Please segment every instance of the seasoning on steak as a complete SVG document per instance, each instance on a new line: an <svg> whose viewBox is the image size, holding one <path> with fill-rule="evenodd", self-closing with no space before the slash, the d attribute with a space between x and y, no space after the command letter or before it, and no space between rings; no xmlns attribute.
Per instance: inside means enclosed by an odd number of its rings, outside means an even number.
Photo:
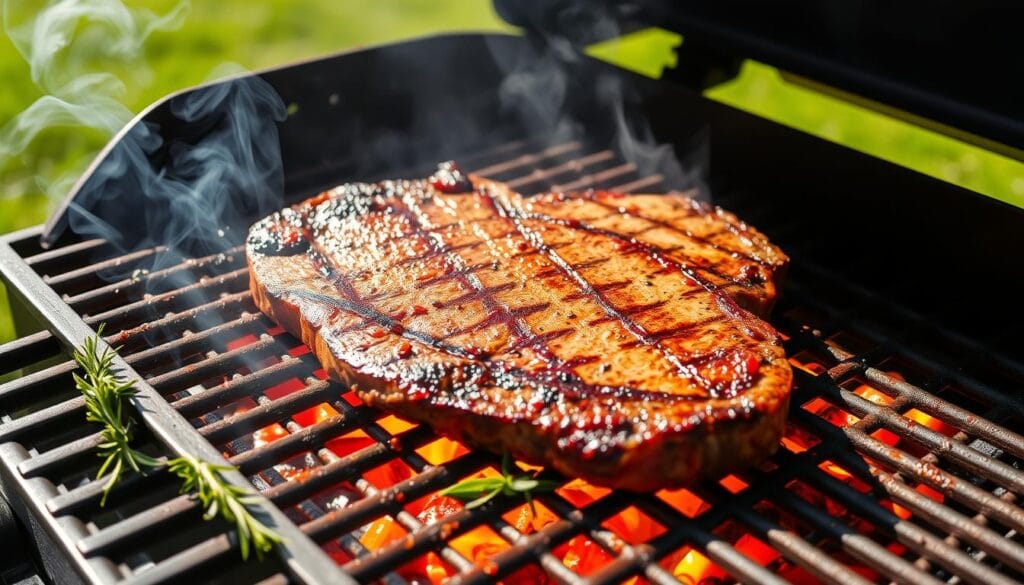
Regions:
<svg viewBox="0 0 1024 585"><path fill-rule="evenodd" d="M604 486L642 491L681 486L756 462L774 451L783 431L792 375L776 331L751 313L767 314L787 257L763 236L726 212L679 195L627 195L599 192L522 197L498 183L463 176L448 166L432 179L344 185L263 219L251 228L247 246L252 292L259 308L311 347L330 376L351 385L364 402L431 425L439 433Z"/></svg>

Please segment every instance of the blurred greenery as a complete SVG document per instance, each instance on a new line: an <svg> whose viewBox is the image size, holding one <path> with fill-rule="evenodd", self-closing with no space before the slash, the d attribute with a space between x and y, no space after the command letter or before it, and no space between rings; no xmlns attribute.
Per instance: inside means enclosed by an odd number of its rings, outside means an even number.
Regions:
<svg viewBox="0 0 1024 585"><path fill-rule="evenodd" d="M180 30L154 33L145 44L145 62L113 69L128 85L124 103L135 112L168 93L206 81L226 63L250 69L258 69L341 50L448 30L511 30L494 14L489 0L397 0L346 0L340 3L327 0L191 0L191 11ZM47 200L40 181L72 172L105 143L108 136L78 128L52 128L40 134L25 152L4 164L0 158L0 233L40 223L55 202ZM42 95L30 77L29 68L7 36L0 34L0 79L4 79L4 91L0 92L0 128ZM176 0L142 0L127 3L165 13L177 4ZM43 7L42 0L28 0L26 12ZM97 69L110 69L99 62Z"/></svg>
<svg viewBox="0 0 1024 585"><path fill-rule="evenodd" d="M489 0L261 0L191 0L191 11L180 30L154 33L145 43L145 62L113 68L127 83L125 102L134 113L170 92L207 81L227 64L254 70L337 51L451 30L510 31L510 27L496 16ZM78 128L50 128L38 136L22 154L5 162L0 158L0 234L43 222L56 202L46 195L46 181L62 176L72 176L109 139L100 132ZM43 95L32 80L28 66L7 36L0 34L0 76L4 87L0 94L0 128ZM12 338L14 331L7 308L5 292L0 284L0 342ZM125 3L163 13L177 5L177 0L138 0ZM40 9L46 4L41 0L21 1L22 13ZM107 69L102 62L94 68Z"/></svg>
<svg viewBox="0 0 1024 585"><path fill-rule="evenodd" d="M146 42L144 63L92 63L93 70L112 70L127 83L125 103L134 113L167 93L208 80L227 65L257 69L341 50L450 30L511 31L494 13L489 0L262 0L191 0L191 11L180 30L154 33ZM1024 206L1024 164L864 108L783 81L775 69L749 61L738 78L706 92L709 97L1020 206ZM108 139L100 131L55 126L41 133L22 154L0 163L0 234L42 222L56 201L46 195L47 182L57 177L72 177ZM646 75L657 76L662 67L675 64L670 50L680 42L678 35L656 30L593 48L590 54L631 67ZM0 34L0 77L5 83L0 96L0 128L41 96L27 65L8 38ZM127 4L163 13L177 4L177 0L138 0ZM14 334L0 286L0 342ZM41 9L43 0L19 0L23 12Z"/></svg>

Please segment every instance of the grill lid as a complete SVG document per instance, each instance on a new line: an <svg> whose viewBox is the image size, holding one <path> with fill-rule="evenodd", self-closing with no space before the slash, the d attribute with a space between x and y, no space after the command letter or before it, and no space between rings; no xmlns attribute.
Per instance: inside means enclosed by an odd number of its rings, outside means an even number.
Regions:
<svg viewBox="0 0 1024 585"><path fill-rule="evenodd" d="M512 0L495 0L496 9L508 21L548 37L563 38L577 44L592 42L641 26L660 26L686 35L686 44L679 52L715 50L735 57L756 59L803 78L882 104L913 121L1017 158L1024 158L1024 60L1019 59L1020 6L989 0L973 2L937 1L887 2L880 0L833 0L826 2L760 2L756 0L643 0L590 2L586 0L551 0L525 3Z"/></svg>

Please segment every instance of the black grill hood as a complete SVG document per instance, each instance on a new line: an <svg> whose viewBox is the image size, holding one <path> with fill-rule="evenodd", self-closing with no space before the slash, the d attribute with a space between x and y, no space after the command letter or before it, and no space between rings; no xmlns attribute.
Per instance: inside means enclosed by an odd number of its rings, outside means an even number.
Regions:
<svg viewBox="0 0 1024 585"><path fill-rule="evenodd" d="M685 34L683 53L714 54L717 60L704 60L704 65L727 67L731 58L750 58L772 65L787 73L828 87L912 121L1019 159L1024 159L1024 63L1020 30L1024 4L997 1L917 0L895 2L884 0L790 0L770 2L759 0L634 0L627 2L580 0L551 0L543 1L495 0L496 9L506 20L549 38L563 38L576 46L644 26L658 26ZM681 55L679 70L694 66ZM692 77L692 70L680 73Z"/></svg>

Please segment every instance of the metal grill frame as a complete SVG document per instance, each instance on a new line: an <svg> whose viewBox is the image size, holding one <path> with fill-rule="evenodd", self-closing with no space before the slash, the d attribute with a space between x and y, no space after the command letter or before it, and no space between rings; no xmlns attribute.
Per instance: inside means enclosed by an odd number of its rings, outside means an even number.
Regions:
<svg viewBox="0 0 1024 585"><path fill-rule="evenodd" d="M756 470L741 475L751 486L735 495L716 485L701 485L696 492L714 506L693 520L686 519L657 497L615 493L579 510L556 493L539 499L563 519L532 535L519 534L498 516L513 504L504 501L416 531L409 548L402 542L350 563L344 569L362 580L383 577L399 563L427 549L437 550L451 566L466 570L462 581L483 583L534 562L565 583L611 583L637 573L656 583L673 582L668 571L650 560L692 544L739 580L776 583L779 579L713 532L727 519L734 520L823 580L856 582L859 577L809 541L756 512L752 506L767 496L840 546L839 551L872 566L891 579L916 583L934 583L933 563L953 571L965 579L997 583L1008 579L957 548L962 540L1021 570L1022 547L985 527L989 521L1024 529L1011 489L1021 485L1022 473L997 459L999 450L1024 458L1024 440L990 420L939 398L926 389L896 380L877 367L878 353L852 353L780 316L790 356L811 349L828 361L828 370L817 376L799 373L792 418L828 440L800 454L781 453L775 461L785 472ZM395 438L372 422L367 410L334 399L341 418L303 429L262 452L231 459L245 470L254 470L311 441L360 425L375 439L375 445L325 465L322 483L281 483L263 494L283 507L301 501L319 486L350 478L376 464L399 456L422 475L389 491L363 486L364 497L345 509L319 518L297 529L270 503L266 513L291 525L285 555L290 578L305 582L331 581L339 572L312 542L346 533L383 514L397 514L403 526L417 528L418 519L400 511L401 499L429 493L466 474L497 462L491 455L472 454L447 465L429 468L412 450L432 437L422 427ZM102 554L195 508L185 496L93 533L73 518L98 498L98 481L62 494L43 479L66 458L80 457L92 448L87 437L33 457L10 442L0 448L5 483L15 486L54 540L90 579L107 582L117 576ZM17 249L40 232L35 228L4 237L0 249L0 269L11 290L41 317L49 330L0 346L3 362L31 363L34 357L77 345L102 321L128 322L142 314L142 306L173 307L174 293L79 318L75 308L99 306L117 283L61 299L53 289L87 280L96 267L90 265L44 281L35 270L68 255L86 255L103 244L84 240L24 259ZM267 336L251 345L210 358L186 375L180 370L150 377L137 404L157 439L173 452L190 452L218 462L222 457L206 440L225 424L198 433L174 407L196 414L214 390L222 397L312 366L298 357L168 405L160 393L161 386L201 380L240 354L272 351L279 343ZM898 410L919 408L970 432L950 440L913 424L891 429L914 442L933 444L941 455L888 457L889 447L869 436L876 428L907 419L870 403L841 385L859 375L896 396ZM929 525L950 528L945 538L881 509L876 498L863 495L817 468L824 459L835 458L851 468L864 465L847 444L892 466L881 473L876 489L928 520ZM915 552L915 561L905 560L782 488L793 476L804 478ZM448 538L483 522L514 545L494 558L495 574L475 566L446 544ZM792 299L827 313L842 328L858 328L834 303L802 290L808 277L854 287L845 274L833 273L798 257L786 293ZM632 505L671 529L647 544L626 546L601 526L601 521ZM570 571L550 549L582 533L616 557L595 574L583 578ZM941 373L993 404L1016 405L1013 394L943 366L882 334L880 346ZM179 323L199 311L219 311L245 301L248 292L230 289L245 273L236 269L205 281L216 297L153 321L162 326ZM637 172L600 150L583 152L583 159L618 171L608 174L582 173L606 187L657 188L660 177L623 175ZM526 143L495 151L507 164L542 167L530 180L551 185L559 172L580 174L574 164L546 162L557 149L509 157ZM194 551L206 557L180 557L132 577L137 582L170 578L196 561L232 553L229 540L216 536ZM0 444L77 413L73 400L0 426ZM59 363L0 386L0 400L45 388L52 380L69 377L70 365ZM860 417L858 424L840 430L798 407L810 397L822 397ZM973 520L908 488L901 477L928 482L948 491L946 495L982 510ZM762 220L780 213L726 200L723 204L785 242L787 222ZM170 342L185 351L217 336L258 324L257 315ZM948 459L1003 487L999 497L939 469L936 463ZM134 376L160 358L156 347L127 350L122 366ZM920 324L928 319L864 288L854 292ZM990 347L939 327L929 327L952 344L976 352ZM295 409L278 410L272 402L258 406L249 425L279 419ZM338 398L328 384L310 385L301 400ZM1001 367L1019 375L1024 369L1013 357L992 355ZM863 325L857 333L870 337L878 331ZM142 250L126 261L143 261L149 252ZM501 177L502 168L484 164L485 170ZM332 574L310 569L326 562ZM167 277L168 270L148 275L147 280ZM562 183L586 188L583 178ZM309 558L290 551L297 545ZM231 481L247 482L239 473Z"/></svg>
<svg viewBox="0 0 1024 585"><path fill-rule="evenodd" d="M79 347L96 332L34 272L11 247L10 243L29 237L38 237L39 229L31 228L5 237L0 242L0 270L5 284L15 290L49 332L66 348ZM218 450L208 442L122 357L118 355L113 362L125 379L133 382L139 394L131 400L136 414L167 449L171 457L188 454L216 464L229 465ZM4 485L15 487L32 507L35 517L46 521L45 528L55 542L61 543L68 557L74 559L86 578L96 582L114 582L117 574L102 562L87 562L84 552L63 536L65 531L84 536L84 526L68 526L74 522L60 522L46 507L55 493L51 485L25 478L23 473L7 466L20 465L30 457L20 445L0 440L0 456L4 461ZM332 561L274 506L264 499L254 506L257 514L262 514L286 541L277 548L296 578L305 583L351 583L352 579L341 573ZM232 485L251 489L251 483L236 470L222 474ZM84 418L81 400L75 399L58 406L60 410L78 410ZM92 482L90 495L95 496L103 482ZM4 431L11 432L11 425L5 425ZM107 345L106 340L101 340L100 346ZM222 547L231 548L230 544L223 543Z"/></svg>

